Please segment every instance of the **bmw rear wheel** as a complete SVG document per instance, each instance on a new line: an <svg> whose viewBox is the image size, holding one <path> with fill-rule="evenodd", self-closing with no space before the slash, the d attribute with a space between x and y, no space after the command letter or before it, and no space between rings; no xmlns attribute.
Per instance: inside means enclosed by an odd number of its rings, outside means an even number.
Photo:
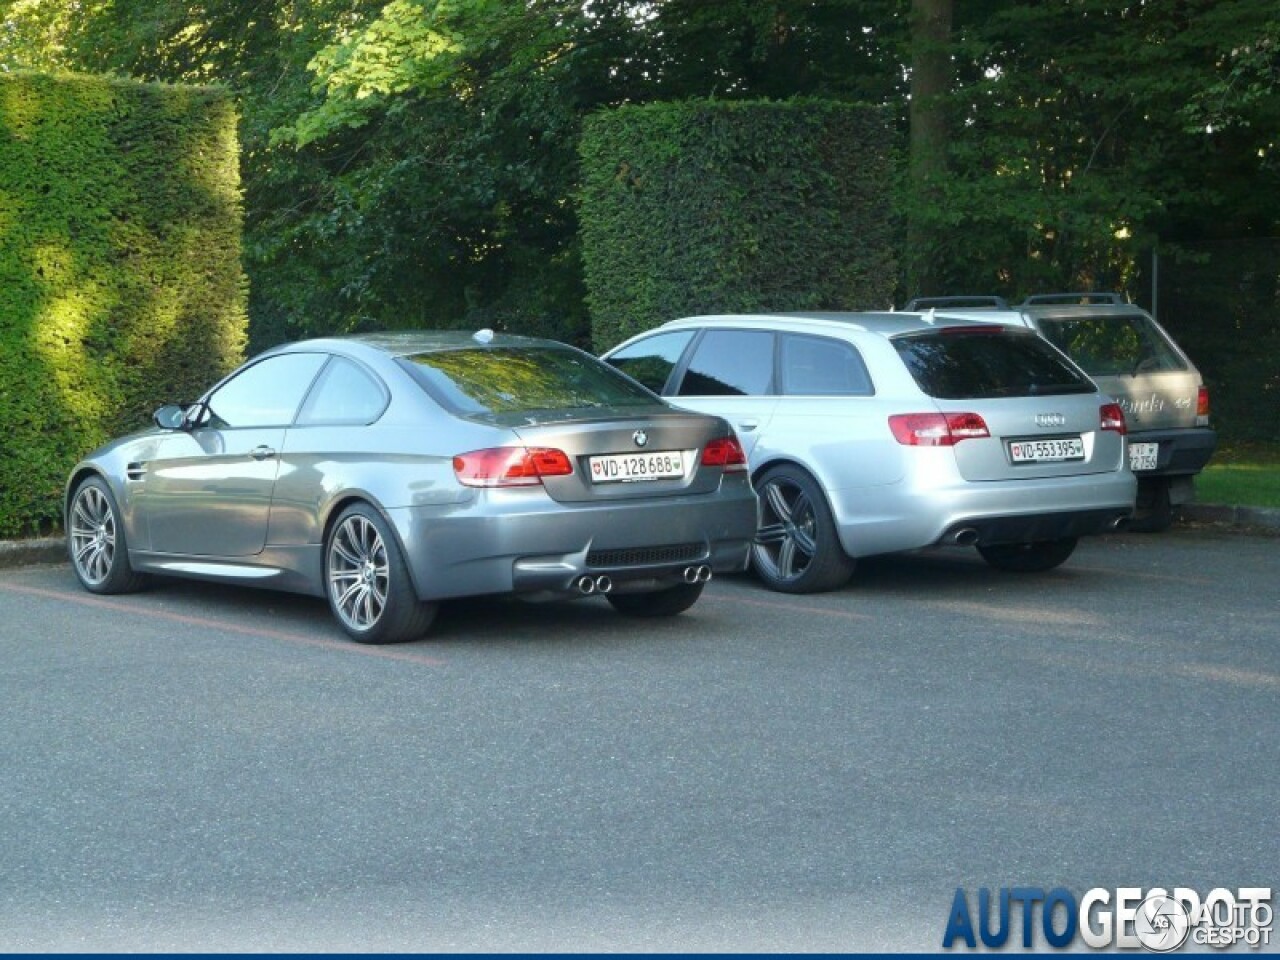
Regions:
<svg viewBox="0 0 1280 960"><path fill-rule="evenodd" d="M627 616L640 617L659 617L679 615L693 606L702 594L705 582L681 584L661 590L642 593L622 594L609 594L606 598L616 611Z"/></svg>
<svg viewBox="0 0 1280 960"><path fill-rule="evenodd" d="M397 544L387 524L376 510L364 503L345 508L334 525L325 550L326 592L332 612L348 635L357 642L369 644L392 643L415 639L425 634L434 619L437 608L435 604L421 602L417 596Z"/></svg>
<svg viewBox="0 0 1280 960"><path fill-rule="evenodd" d="M96 594L116 594L136 591L146 583L146 577L134 571L129 563L127 545L116 501L105 481L96 475L85 478L78 486L73 494L67 518L67 545L74 572L84 588Z"/></svg>
<svg viewBox="0 0 1280 960"><path fill-rule="evenodd" d="M756 484L761 503L761 522L752 550L752 567L770 589L791 593L810 593L836 589L846 584L854 570L855 561L845 553L839 540L831 512L821 488L807 472L793 465L780 465L765 471Z"/></svg>
<svg viewBox="0 0 1280 960"><path fill-rule="evenodd" d="M1043 572L1057 567L1067 560L1077 546L1078 538L1063 538L1054 540L1025 543L978 545L977 550L989 565L997 569L1016 572Z"/></svg>

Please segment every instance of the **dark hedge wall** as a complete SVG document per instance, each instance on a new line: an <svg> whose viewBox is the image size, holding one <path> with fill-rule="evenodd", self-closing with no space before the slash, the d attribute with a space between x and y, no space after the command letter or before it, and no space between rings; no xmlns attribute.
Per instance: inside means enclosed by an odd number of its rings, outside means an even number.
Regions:
<svg viewBox="0 0 1280 960"><path fill-rule="evenodd" d="M89 450L110 437L147 422L150 411L164 401L192 398L241 358L246 331L245 286L240 264L241 210L235 112L228 94L216 89L148 85L98 77L0 74L0 537L48 531L60 524L60 497L69 467Z"/></svg>
<svg viewBox="0 0 1280 960"><path fill-rule="evenodd" d="M582 180L580 211L584 265L594 344L599 350L669 319L696 313L779 310L888 308L897 280L897 235L889 205L893 139L888 116L881 109L826 101L796 100L784 102L685 101L614 109L588 117L581 144Z"/></svg>

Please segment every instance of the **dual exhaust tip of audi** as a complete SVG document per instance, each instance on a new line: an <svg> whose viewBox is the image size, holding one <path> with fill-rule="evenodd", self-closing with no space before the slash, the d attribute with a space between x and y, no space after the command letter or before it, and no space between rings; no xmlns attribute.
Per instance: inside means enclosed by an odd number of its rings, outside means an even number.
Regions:
<svg viewBox="0 0 1280 960"><path fill-rule="evenodd" d="M608 594L613 588L613 581L609 576L605 575L592 576L585 573L574 582L579 593L584 596L595 594ZM706 564L685 567L681 574L684 582L691 584L700 582L704 583L712 579L713 574L711 568Z"/></svg>

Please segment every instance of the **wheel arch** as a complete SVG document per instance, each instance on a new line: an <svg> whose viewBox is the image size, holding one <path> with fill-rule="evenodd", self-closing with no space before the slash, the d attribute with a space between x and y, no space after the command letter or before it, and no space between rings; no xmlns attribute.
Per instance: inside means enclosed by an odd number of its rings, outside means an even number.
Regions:
<svg viewBox="0 0 1280 960"><path fill-rule="evenodd" d="M413 584L415 593L419 600L423 599L414 574L415 567L407 550L399 528L380 503L369 493L359 490L348 490L340 494L331 501L323 517L321 533L321 553L320 566L322 582L321 586L327 593L327 551L331 534L339 518L349 507L359 504L365 505L375 512L383 522L390 533L401 558L410 572L410 580Z"/></svg>

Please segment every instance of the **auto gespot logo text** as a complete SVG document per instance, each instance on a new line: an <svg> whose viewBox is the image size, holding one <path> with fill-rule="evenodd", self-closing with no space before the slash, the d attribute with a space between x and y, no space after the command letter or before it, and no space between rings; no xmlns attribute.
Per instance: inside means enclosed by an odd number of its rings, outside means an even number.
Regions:
<svg viewBox="0 0 1280 960"><path fill-rule="evenodd" d="M1198 949L1244 946L1257 949L1270 945L1273 914L1271 887L1213 888L1203 895L1191 888L1091 888L1081 898L1064 888L1027 887L980 888L972 899L963 888L956 888L942 940L943 949L984 947L998 949L1017 945L1030 949L1042 946L1059 949L1069 948L1078 940L1091 949L1143 949L1154 952L1168 952L1189 944ZM1021 933L1015 937L1015 922Z"/></svg>

